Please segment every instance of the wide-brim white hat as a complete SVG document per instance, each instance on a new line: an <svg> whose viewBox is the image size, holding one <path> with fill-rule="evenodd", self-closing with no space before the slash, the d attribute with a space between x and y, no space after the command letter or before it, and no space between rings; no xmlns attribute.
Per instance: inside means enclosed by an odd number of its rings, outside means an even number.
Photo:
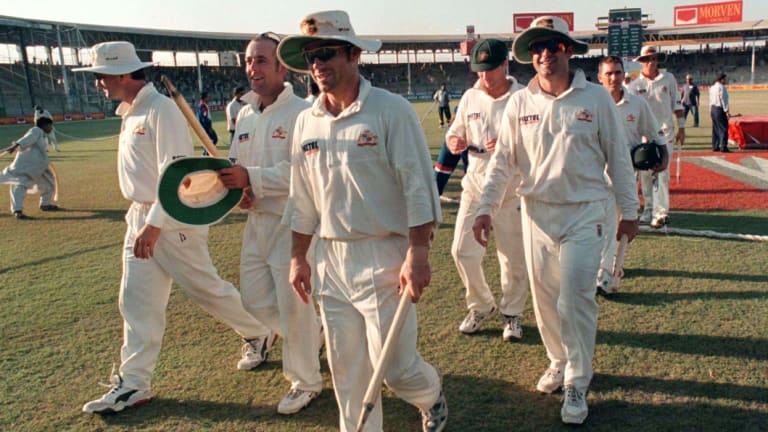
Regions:
<svg viewBox="0 0 768 432"><path fill-rule="evenodd" d="M134 45L129 42L123 41L113 41L111 42L105 42L94 45L91 49L91 66L71 69L75 72L90 72L108 75L120 75L127 74L148 67L153 66L153 62L142 62L137 55Z"/></svg>
<svg viewBox="0 0 768 432"><path fill-rule="evenodd" d="M652 56L656 56L658 63L664 63L667 57L666 54L660 51L654 46L647 45L642 47L640 56L636 57L634 61L642 63L647 61Z"/></svg>
<svg viewBox="0 0 768 432"><path fill-rule="evenodd" d="M348 14L344 11L334 10L314 13L307 16L301 20L300 27L301 35L289 36L282 40L277 48L278 59L290 70L304 73L308 73L308 66L302 54L303 49L308 43L320 40L345 42L353 45L364 51L376 52L381 48L382 42L378 40L361 38L357 36L352 26Z"/></svg>
<svg viewBox="0 0 768 432"><path fill-rule="evenodd" d="M528 49L529 45L533 40L551 38L566 41L573 47L574 54L583 55L589 51L589 44L572 38L570 35L567 22L561 18L554 16L541 16L536 19L530 24L529 28L522 32L514 41L512 47L513 54L517 62L527 64L532 62L532 57Z"/></svg>

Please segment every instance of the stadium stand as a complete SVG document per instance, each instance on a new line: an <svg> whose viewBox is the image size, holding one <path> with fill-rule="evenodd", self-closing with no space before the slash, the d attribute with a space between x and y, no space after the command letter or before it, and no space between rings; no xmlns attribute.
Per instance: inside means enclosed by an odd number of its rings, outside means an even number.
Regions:
<svg viewBox="0 0 768 432"><path fill-rule="evenodd" d="M102 40L129 40L137 46L140 55L149 61L153 51L216 53L228 53L230 60L215 66L204 62L199 66L154 67L150 74L151 79L160 90L159 76L165 73L192 104L196 103L201 90L209 92L211 105L214 109L226 105L233 87L247 83L242 66L222 64L242 64L242 50L251 35L118 28L31 20L0 16L0 44L22 54L21 46L36 47L35 53L46 52L43 59L21 55L21 59L0 61L0 117L28 116L35 104L41 104L55 114L103 112L110 116L116 105L96 91L87 74L73 74L70 69L79 61L65 61L66 67L62 68L57 58L59 40L66 40L60 45L80 50ZM645 43L662 45L664 50L671 54L665 67L680 78L690 73L698 84L708 85L719 72L728 73L730 84L768 83L768 51L765 40L768 36L768 23L760 21L682 29L672 27L645 30L644 35ZM375 84L412 99L429 100L440 82L446 82L455 99L475 82L476 76L469 69L466 58L458 53L459 44L466 37L454 35L433 35L429 36L370 36L384 40L383 53L398 59L399 63L371 63L371 55L361 67L361 73ZM589 32L574 32L575 36L590 43L594 53L606 51L606 32L596 30ZM525 84L533 77L531 66L510 62L510 74ZM596 77L598 56L574 59L574 65L584 70L591 77ZM290 73L289 78L298 94L303 96L306 91L306 76ZM488 34L484 35L512 42L514 34ZM754 74L752 70L752 50L750 38L757 39ZM410 51L414 62L403 63L409 57L400 53ZM453 61L437 61L437 53L444 59L448 53Z"/></svg>

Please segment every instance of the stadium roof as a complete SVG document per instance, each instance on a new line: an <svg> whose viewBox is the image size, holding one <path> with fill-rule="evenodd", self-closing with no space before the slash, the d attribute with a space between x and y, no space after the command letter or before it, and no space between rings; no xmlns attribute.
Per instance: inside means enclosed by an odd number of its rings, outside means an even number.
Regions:
<svg viewBox="0 0 768 432"><path fill-rule="evenodd" d="M59 36L63 47L88 47L99 42L113 40L129 40L141 51L162 51L241 52L254 34L165 30L79 24L19 18L0 15L0 43L31 46L35 45L58 46ZM751 40L768 40L768 20L759 20L725 24L678 27L659 27L643 29L643 42L660 45L680 45L717 44L727 42L745 42ZM362 37L379 39L383 41L382 52L394 52L406 50L439 51L457 50L460 42L466 40L466 35L363 35ZM607 31L574 31L574 37L589 43L594 50L607 47ZM514 41L515 33L487 33L479 36Z"/></svg>

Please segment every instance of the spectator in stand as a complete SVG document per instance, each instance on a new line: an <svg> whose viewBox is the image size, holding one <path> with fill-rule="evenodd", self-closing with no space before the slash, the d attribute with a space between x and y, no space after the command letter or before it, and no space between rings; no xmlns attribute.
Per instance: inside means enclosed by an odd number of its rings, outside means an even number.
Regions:
<svg viewBox="0 0 768 432"><path fill-rule="evenodd" d="M449 103L450 97L447 91L445 83L441 83L439 88L433 96L433 100L437 103L438 108L439 122L439 127L442 128L446 122L450 123L451 119L451 115Z"/></svg>
<svg viewBox="0 0 768 432"><path fill-rule="evenodd" d="M710 111L712 122L712 151L727 153L731 151L727 148L728 141L728 120L731 116L729 110L729 98L726 86L727 82L727 74L721 73L709 89Z"/></svg>
<svg viewBox="0 0 768 432"><path fill-rule="evenodd" d="M686 77L686 82L681 89L681 98L684 110L684 117L687 121L688 112L693 112L694 123L693 127L699 127L699 102L700 94L698 86L693 81L692 77L689 73Z"/></svg>
<svg viewBox="0 0 768 432"><path fill-rule="evenodd" d="M197 118L203 128L204 129L214 145L216 145L218 141L218 137L212 125L212 121L208 104L208 92L202 92L200 100L197 109ZM204 148L203 155L208 155L208 153Z"/></svg>
<svg viewBox="0 0 768 432"><path fill-rule="evenodd" d="M239 110L246 104L241 99L245 92L244 87L238 86L233 91L233 99L228 104L226 108L226 112L229 136L230 138L230 147L233 143L233 139L236 126L237 117Z"/></svg>

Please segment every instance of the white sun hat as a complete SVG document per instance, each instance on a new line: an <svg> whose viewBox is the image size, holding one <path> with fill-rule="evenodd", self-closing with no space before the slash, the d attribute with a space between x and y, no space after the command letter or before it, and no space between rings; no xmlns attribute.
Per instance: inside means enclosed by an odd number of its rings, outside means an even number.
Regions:
<svg viewBox="0 0 768 432"><path fill-rule="evenodd" d="M311 42L320 40L346 42L355 46L364 51L375 52L379 50L382 44L380 40L358 38L352 26L348 15L345 11L334 10L313 13L302 19L300 23L300 30L302 34L287 37L281 41L277 48L278 59L289 69L297 72L308 73L308 66L302 52L305 45Z"/></svg>
<svg viewBox="0 0 768 432"><path fill-rule="evenodd" d="M142 62L137 55L134 45L129 42L123 41L113 41L100 43L93 46L90 53L92 66L72 69L75 72L90 72L108 75L120 75L127 74L146 67L153 66L153 62Z"/></svg>

